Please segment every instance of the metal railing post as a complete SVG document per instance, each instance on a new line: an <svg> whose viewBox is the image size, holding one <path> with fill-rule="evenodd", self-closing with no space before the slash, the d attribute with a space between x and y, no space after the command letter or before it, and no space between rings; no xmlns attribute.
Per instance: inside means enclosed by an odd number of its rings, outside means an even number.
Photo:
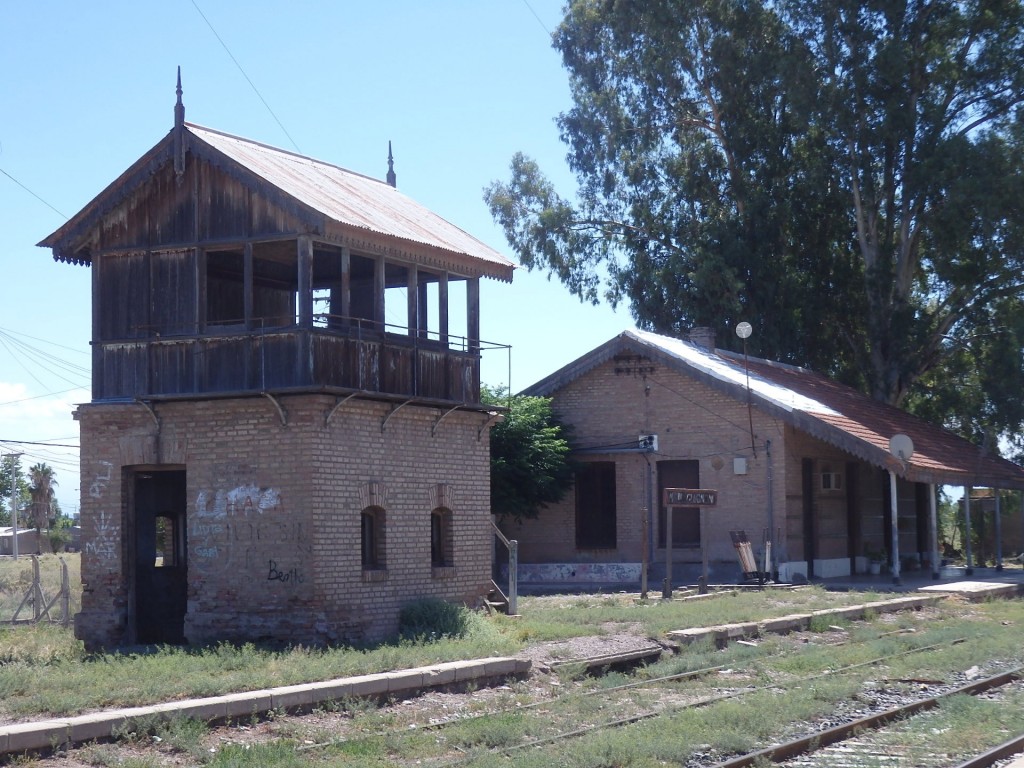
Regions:
<svg viewBox="0 0 1024 768"><path fill-rule="evenodd" d="M509 615L518 615L517 600L518 541L510 539L509 544Z"/></svg>

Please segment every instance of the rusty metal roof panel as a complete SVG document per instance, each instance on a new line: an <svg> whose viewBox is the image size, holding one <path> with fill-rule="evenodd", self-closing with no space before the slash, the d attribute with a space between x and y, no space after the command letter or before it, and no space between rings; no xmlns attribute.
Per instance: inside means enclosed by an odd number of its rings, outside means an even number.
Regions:
<svg viewBox="0 0 1024 768"><path fill-rule="evenodd" d="M189 133L295 199L341 225L349 226L466 256L487 264L482 271L489 276L510 280L515 264L489 246L384 182L308 157L193 124L187 122L186 127Z"/></svg>
<svg viewBox="0 0 1024 768"><path fill-rule="evenodd" d="M639 330L628 330L525 390L526 394L549 396L625 348L639 349L653 353L679 371L696 377L738 396L743 396L748 387L753 403L769 410L791 426L857 457L915 481L955 485L992 485L996 487L1024 489L1024 468L989 452L946 430L892 406L874 400L856 390L807 369L703 347L694 343ZM901 433L911 436L915 449L910 461L903 465L889 454L889 438Z"/></svg>

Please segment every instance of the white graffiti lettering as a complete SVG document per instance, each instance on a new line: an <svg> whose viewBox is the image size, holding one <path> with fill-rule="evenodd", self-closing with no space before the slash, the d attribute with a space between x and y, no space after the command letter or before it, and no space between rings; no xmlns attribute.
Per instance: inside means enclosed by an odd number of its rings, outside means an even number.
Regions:
<svg viewBox="0 0 1024 768"><path fill-rule="evenodd" d="M90 496L97 499L101 497L111 479L113 463L106 461L100 461L101 471L97 472L92 483L90 484L89 491Z"/></svg>
<svg viewBox="0 0 1024 768"><path fill-rule="evenodd" d="M110 560L116 557L120 529L119 525L111 522L108 518L106 512L101 511L95 530L94 536L89 540L85 542L85 552L105 560Z"/></svg>

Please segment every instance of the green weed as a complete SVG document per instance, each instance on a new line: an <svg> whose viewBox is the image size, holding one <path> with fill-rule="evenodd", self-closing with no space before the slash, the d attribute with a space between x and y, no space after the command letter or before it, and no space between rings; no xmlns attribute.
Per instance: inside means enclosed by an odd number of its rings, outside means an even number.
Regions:
<svg viewBox="0 0 1024 768"><path fill-rule="evenodd" d="M289 741L275 741L270 743L247 745L229 744L215 751L205 765L211 768L306 768L310 763L307 756L297 751L295 744Z"/></svg>

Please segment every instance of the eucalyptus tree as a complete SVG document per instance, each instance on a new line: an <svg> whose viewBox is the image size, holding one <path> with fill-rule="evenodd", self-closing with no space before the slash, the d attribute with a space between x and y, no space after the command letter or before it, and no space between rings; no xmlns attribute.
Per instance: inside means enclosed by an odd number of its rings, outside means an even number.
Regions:
<svg viewBox="0 0 1024 768"><path fill-rule="evenodd" d="M569 77L574 106L557 119L578 186L572 195L557 191L525 153L512 158L510 179L493 183L484 194L492 213L525 266L548 270L584 301L626 302L639 326L674 335L695 324L715 327L722 345L736 345L730 329L745 319L759 330L749 341L754 353L825 371L861 388L877 399L905 407L946 404L943 420L967 404L975 409L964 433L1019 431L1022 419L1019 392L1024 379L1021 296L1024 265L1024 8L1019 0L870 0L573 0L553 38Z"/></svg>

